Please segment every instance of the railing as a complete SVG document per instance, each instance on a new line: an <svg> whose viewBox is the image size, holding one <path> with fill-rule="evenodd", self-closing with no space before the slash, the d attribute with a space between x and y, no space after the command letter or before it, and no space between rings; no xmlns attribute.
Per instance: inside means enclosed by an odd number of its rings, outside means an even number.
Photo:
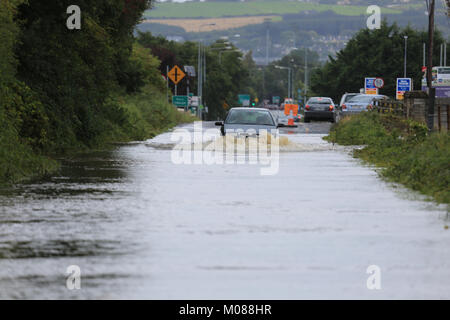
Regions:
<svg viewBox="0 0 450 320"><path fill-rule="evenodd" d="M376 112L388 114L388 113L393 114L407 118L411 118L416 120L423 121L418 119L417 114L419 113L421 118L425 121L426 117L425 118L426 110L426 105L422 105L422 110L420 106L413 106L413 108L418 110L408 109L406 105L403 101L387 100L379 100L374 103L373 111ZM450 105L443 102L442 100L440 104L437 98L436 101L434 116L434 128L440 131L450 131Z"/></svg>
<svg viewBox="0 0 450 320"><path fill-rule="evenodd" d="M450 105L437 105L437 110L438 114L437 115L438 119L437 120L438 126L438 130L441 131L442 131L446 124L447 130L448 131L450 131L449 125L450 123L450 116L449 111L450 113ZM445 113L445 117L444 115Z"/></svg>
<svg viewBox="0 0 450 320"><path fill-rule="evenodd" d="M404 103L400 101L384 100L379 100L374 103L374 111L376 111L380 113L389 113L401 116L406 116L407 115L406 110Z"/></svg>

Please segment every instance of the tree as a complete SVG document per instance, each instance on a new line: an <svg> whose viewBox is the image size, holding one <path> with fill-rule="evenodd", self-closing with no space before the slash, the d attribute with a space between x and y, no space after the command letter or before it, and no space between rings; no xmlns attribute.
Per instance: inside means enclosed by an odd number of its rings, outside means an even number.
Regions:
<svg viewBox="0 0 450 320"><path fill-rule="evenodd" d="M143 12L151 3L146 0L84 0L76 1L82 12L82 30L70 30L66 27L67 7L73 3L69 0L51 1L28 0L19 6L17 19L21 22L20 44L17 48L16 53L19 64L17 77L38 93L52 122L53 135L60 139L65 139L68 145L78 141L89 145L101 131L102 119L107 119L114 113L104 101L121 86L135 92L135 71L130 65L133 41L133 31Z"/></svg>
<svg viewBox="0 0 450 320"><path fill-rule="evenodd" d="M18 1L4 0L0 2L0 44L1 42L0 51L0 86L6 82L10 82L14 79L16 71L16 66L17 62L14 53L14 49L19 31L19 27L14 21L15 9Z"/></svg>
<svg viewBox="0 0 450 320"><path fill-rule="evenodd" d="M408 35L407 75L413 79L415 88L421 88L422 74L421 70L423 62L422 52L423 44L427 38L426 32L415 30L409 27L401 29L395 24L389 25L384 21L379 30L362 29L348 43L346 47L337 54L336 58L329 57L329 61L312 77L312 87L318 94L332 97L336 102L344 92L359 92L360 88L364 87L364 77L382 77L385 81L385 86L379 93L394 97L396 89L396 78L403 77L404 45L404 36ZM437 47L444 42L440 33L435 32ZM439 58L439 52L435 48L434 56Z"/></svg>

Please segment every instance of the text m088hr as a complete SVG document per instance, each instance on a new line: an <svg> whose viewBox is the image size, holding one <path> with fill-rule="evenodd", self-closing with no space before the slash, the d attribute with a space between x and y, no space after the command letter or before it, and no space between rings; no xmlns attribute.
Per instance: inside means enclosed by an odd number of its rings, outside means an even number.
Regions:
<svg viewBox="0 0 450 320"><path fill-rule="evenodd" d="M269 305L225 305L224 308L224 314L227 315L271 315L271 306Z"/></svg>

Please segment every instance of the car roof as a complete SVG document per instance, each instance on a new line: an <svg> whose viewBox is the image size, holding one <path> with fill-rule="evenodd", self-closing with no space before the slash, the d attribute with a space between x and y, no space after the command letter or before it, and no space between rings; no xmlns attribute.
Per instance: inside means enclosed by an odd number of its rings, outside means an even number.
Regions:
<svg viewBox="0 0 450 320"><path fill-rule="evenodd" d="M311 97L307 100L316 99L327 99L334 100L330 97Z"/></svg>
<svg viewBox="0 0 450 320"><path fill-rule="evenodd" d="M312 99L317 98L315 99L319 98L326 99L331 99L331 97L317 96L313 96L315 97L310 97L310 99Z"/></svg>
<svg viewBox="0 0 450 320"><path fill-rule="evenodd" d="M264 111L271 112L267 109L265 108L261 108L245 107L235 107L230 110L230 111L235 110L245 110L260 111Z"/></svg>
<svg viewBox="0 0 450 320"><path fill-rule="evenodd" d="M384 95L380 95L378 94L379 95L366 94L359 94L359 96L367 97L380 98L386 98L388 97Z"/></svg>

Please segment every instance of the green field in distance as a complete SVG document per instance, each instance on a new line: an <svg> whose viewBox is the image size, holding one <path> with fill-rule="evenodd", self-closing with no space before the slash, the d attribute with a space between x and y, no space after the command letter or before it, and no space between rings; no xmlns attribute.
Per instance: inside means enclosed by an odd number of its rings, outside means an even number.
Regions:
<svg viewBox="0 0 450 320"><path fill-rule="evenodd" d="M264 0L251 2L196 2L174 3L156 3L153 9L145 13L145 18L203 18L227 17L240 16L269 15L280 15L314 10L320 12L331 10L337 14L348 16L356 16L366 14L367 6L335 5L320 4L292 1L281 1L269 0L265 1ZM402 10L398 9L382 8L382 13L389 14L401 14Z"/></svg>

